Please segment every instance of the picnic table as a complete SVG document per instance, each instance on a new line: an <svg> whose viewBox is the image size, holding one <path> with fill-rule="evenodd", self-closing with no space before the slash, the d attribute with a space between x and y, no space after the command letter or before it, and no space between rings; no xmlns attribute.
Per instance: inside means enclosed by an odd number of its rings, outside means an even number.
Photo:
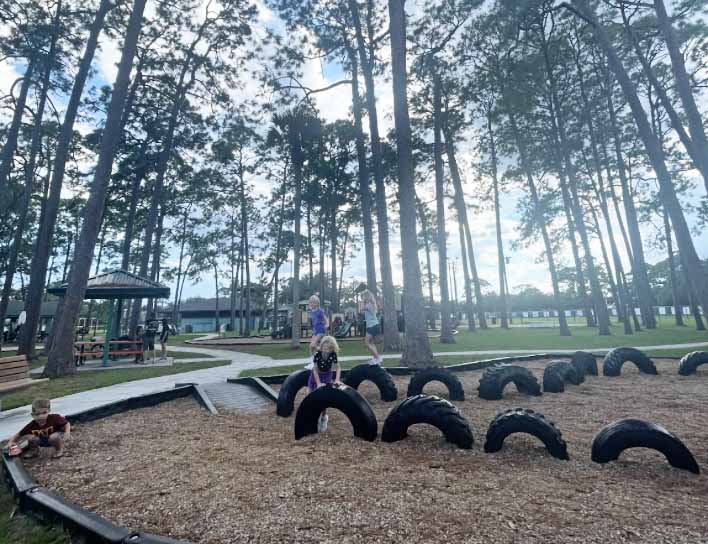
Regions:
<svg viewBox="0 0 708 544"><path fill-rule="evenodd" d="M143 355L143 345L142 340L96 340L94 341L80 341L74 343L74 351L75 363L79 365L83 364L86 359L90 357L95 359L104 357L104 353L108 357L135 355ZM120 347L125 345L125 349ZM106 347L109 350L105 352Z"/></svg>

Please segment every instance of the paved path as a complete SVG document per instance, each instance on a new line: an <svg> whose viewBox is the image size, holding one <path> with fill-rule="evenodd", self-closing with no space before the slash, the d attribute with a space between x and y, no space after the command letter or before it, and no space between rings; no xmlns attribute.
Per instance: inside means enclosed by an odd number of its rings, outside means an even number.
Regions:
<svg viewBox="0 0 708 544"><path fill-rule="evenodd" d="M141 380L132 381L58 398L52 400L52 410L67 415L131 397L173 388L176 383L185 383L190 382L204 384L223 382L228 378L236 377L243 369L273 366L283 364L270 358L238 352L178 346L178 351L190 351L196 355L208 356L231 361L229 365ZM0 440L6 440L30 420L30 405L0 412Z"/></svg>

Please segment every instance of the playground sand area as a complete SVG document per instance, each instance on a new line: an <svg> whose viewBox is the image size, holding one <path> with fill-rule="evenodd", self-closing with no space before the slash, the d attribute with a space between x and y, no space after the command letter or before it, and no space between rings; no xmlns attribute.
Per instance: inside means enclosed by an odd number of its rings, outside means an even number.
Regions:
<svg viewBox="0 0 708 544"><path fill-rule="evenodd" d="M708 469L708 436L704 416L708 409L708 371L704 368L692 377L677 376L677 361L657 361L659 376L639 375L632 364L626 364L620 378L588 376L582 386L567 386L566 393L527 397L508 385L502 401L486 401L476 397L480 371L459 373L468 400L455 403L472 425L475 441L473 450L461 450L445 442L438 430L424 425L411 427L408 438L397 443L368 442L352 437L350 424L342 414L331 409L328 432L294 441L293 418L278 418L273 412L209 414L188 398L76 426L68 456L51 462L46 456L26 463L33 476L43 485L120 525L199 543L349 542L584 543L696 543L708 541L708 477L672 468L658 451L635 449L624 452L619 461L600 466L589 459L593 435L606 424L625 417L640 417L663 425L685 442L704 471ZM569 447L570 462L553 459L538 440L528 435L511 435L500 453L483 453L486 429L498 411L519 406L538 410L556 423ZM382 403L374 386L366 383L359 388L375 410L380 428L393 403ZM400 399L404 397L409 377L395 377ZM527 364L541 382L544 361ZM441 385L431 383L424 392L445 396Z"/></svg>

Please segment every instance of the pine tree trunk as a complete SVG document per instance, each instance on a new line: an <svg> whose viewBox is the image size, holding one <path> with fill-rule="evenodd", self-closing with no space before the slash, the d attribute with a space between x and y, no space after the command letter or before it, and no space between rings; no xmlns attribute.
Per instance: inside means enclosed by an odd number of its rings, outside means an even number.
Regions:
<svg viewBox="0 0 708 544"><path fill-rule="evenodd" d="M610 326L609 315L591 251L587 230L583 214L581 201L579 197L575 166L572 159L566 131L564 118L559 101L556 81L549 55L545 32L541 33L542 45L551 97L550 106L550 114L555 141L558 145L564 161L560 162L560 176L562 185L564 175L562 171L564 168L570 194L565 206L569 205L583 248L593 304L597 320L598 331L600 335L610 335Z"/></svg>
<svg viewBox="0 0 708 544"><path fill-rule="evenodd" d="M507 313L507 296L505 283L506 271L506 266L503 245L500 211L500 195L498 175L498 165L496 147L491 112L487 113L487 128L490 145L490 154L492 173L494 199L496 235L498 259L499 285L499 296L501 311L501 328L505 329L509 328Z"/></svg>
<svg viewBox="0 0 708 544"><path fill-rule="evenodd" d="M213 263L214 272L215 288L215 333L220 333L220 303L219 290L218 271L218 267L215 259Z"/></svg>
<svg viewBox="0 0 708 544"><path fill-rule="evenodd" d="M246 313L246 325L244 331L245 336L251 336L251 294L250 286L251 282L250 275L250 249L248 235L248 212L244 172L242 157L240 154L239 168L239 172L241 199L241 213L242 235L244 251L244 265L246 281L245 309ZM310 247L310 263L311 261L311 245ZM240 297L243 298L243 290ZM310 235L308 226L308 237Z"/></svg>
<svg viewBox="0 0 708 544"><path fill-rule="evenodd" d="M178 325L178 313L180 289L183 271L183 264L186 241L186 233L190 207L185 210L182 220L179 257L178 262L177 276L175 290L175 296L173 306L173 311L172 320L175 325ZM129 331L129 334L133 334L133 331Z"/></svg>
<svg viewBox="0 0 708 544"><path fill-rule="evenodd" d="M671 65L676 85L688 122L691 137L697 158L697 166L703 174L706 191L708 191L708 139L705 132L703 120L694 98L689 77L686 70L684 57L681 51L673 28L665 7L663 0L654 0L658 26L664 38L671 60Z"/></svg>
<svg viewBox="0 0 708 544"><path fill-rule="evenodd" d="M442 150L443 145L442 140L441 84L440 77L436 72L433 77L434 94L433 103L434 138L434 157L435 179L437 234L439 281L441 304L441 331L440 342L444 344L453 344L455 341L452 330L450 297L448 287L447 234L445 220L445 198ZM462 197L456 193L456 201ZM447 142L448 149L451 142Z"/></svg>
<svg viewBox="0 0 708 544"><path fill-rule="evenodd" d="M405 342L401 363L412 368L422 368L430 366L434 361L426 329L425 310L422 293L417 248L416 221L410 120L408 112L407 93L406 48L406 16L404 8L405 0L389 0L391 52L393 83L394 111L398 162L400 222L403 258ZM395 318L393 321L387 320L387 328L397 330Z"/></svg>
<svg viewBox="0 0 708 544"><path fill-rule="evenodd" d="M645 55L627 16L624 4L619 4L625 28L635 52L641 63L645 74L651 85L655 89L664 109L669 117L672 125L683 145L697 169L701 172L708 191L708 154L702 156L700 151L685 129L682 121L666 91L656 75L654 70ZM683 68L683 73L686 77L683 58L679 51L679 61ZM667 21L668 30L672 35L671 23ZM693 99L689 85L689 94L691 102ZM679 76L674 72L677 82ZM702 138L705 144L705 133ZM660 23L659 28L663 31Z"/></svg>
<svg viewBox="0 0 708 544"><path fill-rule="evenodd" d="M434 329L436 325L434 314L434 304L435 306L433 287L433 279L431 259L431 246L429 232L429 228L427 220L427 216L423 207L424 205L416 195L416 202L418 213L418 217L421 222L421 228L426 256L426 272L428 289L429 309L429 328Z"/></svg>
<svg viewBox="0 0 708 544"><path fill-rule="evenodd" d="M673 250L671 236L671 229L668 215L665 209L662 212L664 225L670 274L670 279L675 318L675 325L681 327L685 326L682 313L682 309L678 292L678 285L676 267Z"/></svg>
<svg viewBox="0 0 708 544"><path fill-rule="evenodd" d="M336 311L336 300L335 300L337 289L337 247L338 235L336 221L337 208L332 209L330 229L330 248L331 270L331 292L330 311Z"/></svg>
<svg viewBox="0 0 708 544"><path fill-rule="evenodd" d="M627 170L622 151L620 133L610 89L608 85L607 93L608 109L612 128L618 174L622 191L622 197L633 256L632 267L632 276L638 298L641 317L645 327L649 329L656 329L656 319L653 312L653 305L654 299L649 280L636 208L628 179L626 174Z"/></svg>
<svg viewBox="0 0 708 544"><path fill-rule="evenodd" d="M5 136L5 142L0 153L0 194L4 195L0 202L0 216L5 217L9 204L9 181L20 131L28 94L32 81L35 65L34 61L30 60L23 76L19 94L16 103L12 120Z"/></svg>
<svg viewBox="0 0 708 544"><path fill-rule="evenodd" d="M25 308L27 318L18 342L18 354L32 354L34 347L34 340L40 320L41 306L54 233L60 202L64 174L69 157L74 125L85 84L97 46L99 34L103 28L106 15L115 5L109 0L102 0L91 25L84 53L75 79L63 122L58 136L54 162L55 166L51 176L49 194L44 210L43 221L40 223L33 252L28 293Z"/></svg>
<svg viewBox="0 0 708 544"><path fill-rule="evenodd" d="M469 269L475 294L475 306L478 314L479 326L482 330L488 328L486 317L486 310L481 290L481 285L477 271L476 262L466 206L465 203L461 177L456 159L453 137L449 132L446 135L446 146L449 166L455 193L455 204L457 208L458 215L462 218L463 227L465 235L465 245Z"/></svg>
<svg viewBox="0 0 708 544"><path fill-rule="evenodd" d="M380 264L383 291L384 351L398 351L401 346L400 335L396 326L397 316L390 255L388 217L384 178L383 159L379 132L374 79L374 67L371 63L371 59L367 55L367 49L362 30L358 4L356 0L347 0L352 17L361 67L365 82L365 94L369 124L370 140L374 176Z"/></svg>
<svg viewBox="0 0 708 544"><path fill-rule="evenodd" d="M354 123L356 138L359 190L363 229L367 276L367 287L373 292L377 292L374 246L372 212L372 207L369 180L369 172L366 155L365 144L362 122L362 106L359 91L357 55L352 48L347 48L352 69L352 99Z"/></svg>
<svg viewBox="0 0 708 544"><path fill-rule="evenodd" d="M300 343L302 320L301 312L299 307L300 291L299 279L300 273L300 256L301 242L300 238L301 224L302 172L304 159L300 141L300 136L293 134L291 128L290 140L291 154L293 167L294 199L293 203L294 209L294 233L293 256L293 279L292 292L293 302L292 337L290 345L293 350L300 350Z"/></svg>
<svg viewBox="0 0 708 544"><path fill-rule="evenodd" d="M460 243L460 248L463 266L465 298L465 310L468 320L468 332L476 332L474 316L474 309L471 286L471 280L469 270L463 222L458 213L458 227Z"/></svg>
<svg viewBox="0 0 708 544"><path fill-rule="evenodd" d="M5 264L6 274L0 299L0 327L4 324L15 271L23 242L23 236L26 231L27 216L31 205L31 199L35 183L35 173L38 153L41 149L43 132L42 127L43 119L49 88L51 71L56 54L56 46L61 6L61 1L58 1L56 9L56 15L54 19L52 38L45 62L42 78L39 99L35 114L35 120L31 135L30 152L25 168L25 180L23 193L18 211L19 215L18 220L14 227L15 232L7 261ZM8 157L11 164L14 153ZM2 343L2 337L0 333L0 346ZM13 132L11 127L9 132Z"/></svg>
<svg viewBox="0 0 708 544"><path fill-rule="evenodd" d="M313 261L312 227L311 222L311 206L308 201L306 204L306 223L307 235L308 253L308 257L309 275L310 281L312 281L314 272Z"/></svg>
<svg viewBox="0 0 708 544"><path fill-rule="evenodd" d="M659 197L669 213L679 250L687 265L686 271L699 303L704 313L708 315L708 277L696 250L680 203L677 197L671 176L666 166L664 153L658 140L652 131L634 85L626 71L604 28L599 22L595 13L584 0L572 0L573 6L583 14L591 23L596 40L607 56L609 66L615 74L629 104L636 122L640 138L644 143L650 162L656 174L660 189Z"/></svg>
<svg viewBox="0 0 708 544"><path fill-rule="evenodd" d="M74 331L86 289L90 266L104 210L109 180L116 148L121 136L119 129L128 90L130 73L142 24L146 0L135 0L128 25L117 76L108 108L105 126L101 141L99 155L89 198L85 208L82 230L75 252L75 259L64 300L64 306L60 320L57 324L57 331L44 373L51 377L74 372L73 355Z"/></svg>
<svg viewBox="0 0 708 544"><path fill-rule="evenodd" d="M561 302L561 296L554 256L553 248L547 227L547 221L537 191L528 159L527 151L519 132L515 117L505 99L504 104L521 162L522 169L526 175L528 188L532 201L535 218L543 239L554 296L554 301L558 315L560 336L571 336L571 332L568 326L564 308Z"/></svg>
<svg viewBox="0 0 708 544"><path fill-rule="evenodd" d="M679 253L679 258L681 263L681 267L684 274L688 296L690 309L695 321L697 331L705 331L706 328L702 318L700 309L696 301L696 297L690 282L685 261Z"/></svg>

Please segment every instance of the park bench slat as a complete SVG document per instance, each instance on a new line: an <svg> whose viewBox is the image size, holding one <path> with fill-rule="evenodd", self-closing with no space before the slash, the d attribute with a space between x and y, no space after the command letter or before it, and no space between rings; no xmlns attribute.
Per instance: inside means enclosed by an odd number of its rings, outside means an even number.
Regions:
<svg viewBox="0 0 708 544"><path fill-rule="evenodd" d="M4 358L0 358L0 366L3 366L5 364L21 361L27 361L27 359L26 355L18 355L16 356L6 357Z"/></svg>
<svg viewBox="0 0 708 544"><path fill-rule="evenodd" d="M15 380L10 382L0 383L0 393L4 393L27 387L33 385L39 384L48 381L46 378L42 379L22 378L24 379Z"/></svg>
<svg viewBox="0 0 708 544"><path fill-rule="evenodd" d="M18 361L7 363L0 363L0 371L7 369L25 368L28 369L29 367L27 362L26 360L24 361Z"/></svg>
<svg viewBox="0 0 708 544"><path fill-rule="evenodd" d="M28 365L24 365L20 367L14 367L10 368L4 367L0 367L0 376L6 376L11 375L22 374L27 375L29 371Z"/></svg>
<svg viewBox="0 0 708 544"><path fill-rule="evenodd" d="M20 379L28 378L28 373L26 372L21 372L10 375L4 376L0 376L0 383L5 383L19 380Z"/></svg>

